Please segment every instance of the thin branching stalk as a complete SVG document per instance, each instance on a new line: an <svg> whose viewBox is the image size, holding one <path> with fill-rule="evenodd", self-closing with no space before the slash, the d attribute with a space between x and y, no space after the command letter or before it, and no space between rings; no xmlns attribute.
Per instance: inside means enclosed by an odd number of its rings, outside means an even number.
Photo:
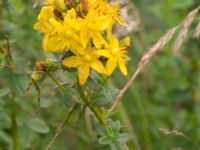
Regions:
<svg viewBox="0 0 200 150"><path fill-rule="evenodd" d="M67 116L65 120L63 120L65 121L61 123L57 129L57 130L54 136L50 142L47 146L45 150L50 150L50 149L55 142L58 137L63 130L65 126L68 122L71 116L78 106L78 104L75 104L69 111L66 116Z"/></svg>
<svg viewBox="0 0 200 150"><path fill-rule="evenodd" d="M169 30L168 31L163 37L161 37L159 41L145 54L143 56L138 64L138 66L136 70L133 74L131 78L125 85L119 93L117 97L115 99L113 104L109 110L110 113L112 113L120 102L122 97L135 80L138 75L145 67L151 59L157 52L161 51L164 47L172 38L174 34L177 29L177 27L176 27L174 28L173 28Z"/></svg>
<svg viewBox="0 0 200 150"><path fill-rule="evenodd" d="M77 108L78 104L75 104L70 110L67 115L67 117L63 123L61 123L57 129L57 130L54 136L48 145L47 144L46 150L49 150L55 142L60 133L64 130L63 129L67 123L70 118L70 117L76 108ZM85 95L82 87L78 84L79 90L81 97L85 103L90 109L94 114L101 124L104 125L107 123L105 121L98 110L93 107L90 103L88 99ZM57 80L51 73L47 72L46 72L49 77L53 80L60 90L62 90L64 94L68 94L68 92L66 88L61 84L57 81Z"/></svg>
<svg viewBox="0 0 200 150"><path fill-rule="evenodd" d="M12 65L0 64L0 67L3 67L8 69L17 71L23 73L27 75L27 77L30 77L30 73L27 72L21 68L17 67Z"/></svg>
<svg viewBox="0 0 200 150"><path fill-rule="evenodd" d="M46 74L47 72L47 74L54 82L60 89L60 91L61 89L63 93L66 94L68 93L68 90L62 85L64 84L60 84L57 80L52 74L47 71Z"/></svg>
<svg viewBox="0 0 200 150"><path fill-rule="evenodd" d="M144 54L140 61L136 70L133 74L130 79L124 86L121 90L118 95L115 99L113 104L109 110L109 113L112 113L118 105L120 103L121 99L132 84L141 71L143 71L145 67L149 62L153 56L154 56L164 48L169 42L172 38L175 33L180 26L183 26L183 28L176 41L174 47L176 49L174 53L178 54L176 50L179 49L182 43L182 41L186 35L191 24L197 14L200 9L200 5L198 6L188 14L186 18L183 22L167 31L167 33L159 39L159 41L151 48L150 48L148 52ZM183 31L185 31L184 35L183 32Z"/></svg>
<svg viewBox="0 0 200 150"><path fill-rule="evenodd" d="M194 37L195 39L199 39L200 37L200 22L199 22L194 32L193 38Z"/></svg>
<svg viewBox="0 0 200 150"><path fill-rule="evenodd" d="M182 28L177 38L176 39L176 40L173 47L174 49L175 56L176 55L178 55L178 52L183 42L183 41L185 38L187 34L192 23L192 22L199 11L200 9L200 4L198 7L190 12L182 23L181 26L182 24Z"/></svg>

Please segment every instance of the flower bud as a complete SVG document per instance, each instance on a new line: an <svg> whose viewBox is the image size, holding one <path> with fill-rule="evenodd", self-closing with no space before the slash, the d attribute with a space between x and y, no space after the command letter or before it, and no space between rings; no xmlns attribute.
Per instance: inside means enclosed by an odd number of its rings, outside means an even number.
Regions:
<svg viewBox="0 0 200 150"><path fill-rule="evenodd" d="M54 5L55 9L59 11L60 12L62 12L66 10L66 5L64 1L65 0L54 0Z"/></svg>
<svg viewBox="0 0 200 150"><path fill-rule="evenodd" d="M80 3L82 1L80 0L75 0L75 3L76 5Z"/></svg>
<svg viewBox="0 0 200 150"><path fill-rule="evenodd" d="M45 66L46 70L52 72L52 71L56 71L59 67L59 65L56 60L49 58L48 57L45 61Z"/></svg>
<svg viewBox="0 0 200 150"><path fill-rule="evenodd" d="M41 79L42 76L40 72L34 71L31 75L31 77L33 81L37 81Z"/></svg>

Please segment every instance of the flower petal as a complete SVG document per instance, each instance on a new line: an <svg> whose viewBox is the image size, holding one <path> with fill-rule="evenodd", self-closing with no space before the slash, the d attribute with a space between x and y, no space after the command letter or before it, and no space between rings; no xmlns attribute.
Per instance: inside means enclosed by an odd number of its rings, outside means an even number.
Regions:
<svg viewBox="0 0 200 150"><path fill-rule="evenodd" d="M49 36L47 35L45 35L42 42L42 46L45 51L48 51L47 45L48 43Z"/></svg>
<svg viewBox="0 0 200 150"><path fill-rule="evenodd" d="M130 37L127 37L123 38L121 41L120 39L119 46L120 44L120 49L127 49L130 45L131 41L130 43Z"/></svg>
<svg viewBox="0 0 200 150"><path fill-rule="evenodd" d="M111 75L116 67L117 63L116 59L112 58L111 58L107 61L106 66L107 75Z"/></svg>
<svg viewBox="0 0 200 150"><path fill-rule="evenodd" d="M105 74L105 72L106 72L104 67L102 63L100 62L102 61L96 60L91 64L91 67L99 73Z"/></svg>
<svg viewBox="0 0 200 150"><path fill-rule="evenodd" d="M68 58L63 60L63 65L70 68L73 67L77 67L82 63L82 59L81 61L80 57L74 56L72 56Z"/></svg>
<svg viewBox="0 0 200 150"><path fill-rule="evenodd" d="M78 68L78 76L80 85L86 84L84 83L87 81L89 74L90 69L88 65L84 64L79 67Z"/></svg>
<svg viewBox="0 0 200 150"><path fill-rule="evenodd" d="M49 21L55 29L56 31L61 32L63 28L62 24L55 19L54 18L50 18Z"/></svg>
<svg viewBox="0 0 200 150"><path fill-rule="evenodd" d="M65 46L65 40L63 40L63 37L58 35L54 35L56 36L49 36L47 43L46 48L47 49L52 52L62 52L64 50Z"/></svg>
<svg viewBox="0 0 200 150"><path fill-rule="evenodd" d="M127 70L125 64L125 63L120 57L118 60L118 64L121 72L125 75L127 75Z"/></svg>
<svg viewBox="0 0 200 150"><path fill-rule="evenodd" d="M119 42L117 38L115 38L112 34L110 38L109 37L110 41L110 47L113 48L118 48L119 46Z"/></svg>
<svg viewBox="0 0 200 150"><path fill-rule="evenodd" d="M94 45L97 46L95 47L99 49L103 46L101 45L106 45L106 43L103 37L100 32L98 32L92 31L91 33L90 31L91 37L92 38Z"/></svg>
<svg viewBox="0 0 200 150"><path fill-rule="evenodd" d="M108 50L97 50L95 53L100 56L105 56L103 57L110 58L111 56L110 51Z"/></svg>
<svg viewBox="0 0 200 150"><path fill-rule="evenodd" d="M116 18L115 16L115 19L120 25L124 26L128 26L129 25L125 22L127 21L124 21L121 17L117 16Z"/></svg>
<svg viewBox="0 0 200 150"><path fill-rule="evenodd" d="M73 7L70 11L69 9L64 19L64 23L70 23L70 21L73 21L71 20L76 19L76 12Z"/></svg>

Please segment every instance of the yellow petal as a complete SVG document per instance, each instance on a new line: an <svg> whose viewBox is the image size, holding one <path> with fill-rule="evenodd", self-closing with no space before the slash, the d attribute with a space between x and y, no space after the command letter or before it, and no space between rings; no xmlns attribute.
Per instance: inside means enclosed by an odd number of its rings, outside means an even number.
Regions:
<svg viewBox="0 0 200 150"><path fill-rule="evenodd" d="M71 10L67 11L67 13L64 19L64 23L67 23L73 19L76 19L76 12L73 7Z"/></svg>
<svg viewBox="0 0 200 150"><path fill-rule="evenodd" d="M113 48L118 48L119 46L119 42L117 38L116 38L112 35L111 34L110 41L110 47Z"/></svg>
<svg viewBox="0 0 200 150"><path fill-rule="evenodd" d="M52 18L48 20L50 21L49 22L55 27L55 30L60 31L62 31L63 27L62 24L53 18Z"/></svg>
<svg viewBox="0 0 200 150"><path fill-rule="evenodd" d="M112 27L109 27L106 31L107 36L108 40L109 42L112 35Z"/></svg>
<svg viewBox="0 0 200 150"><path fill-rule="evenodd" d="M91 34L91 35L94 45L97 46L95 47L99 49L103 46L101 45L106 45L106 43L103 37L100 32L98 32L92 31Z"/></svg>
<svg viewBox="0 0 200 150"><path fill-rule="evenodd" d="M63 60L63 65L70 68L72 67L76 67L80 65L82 63L82 59L81 61L80 57L74 56L72 56L68 58Z"/></svg>
<svg viewBox="0 0 200 150"><path fill-rule="evenodd" d="M118 23L123 26L128 26L128 24L120 17L118 16L115 18Z"/></svg>
<svg viewBox="0 0 200 150"><path fill-rule="evenodd" d="M87 81L89 74L90 69L88 65L84 64L85 65L80 65L82 66L78 67L78 76L80 85L86 84L84 83Z"/></svg>
<svg viewBox="0 0 200 150"><path fill-rule="evenodd" d="M91 67L99 73L105 74L106 70L105 72L105 69L103 65L99 60L94 60L96 61L92 62Z"/></svg>
<svg viewBox="0 0 200 150"><path fill-rule="evenodd" d="M106 66L107 75L111 75L116 67L117 63L116 59L112 58L111 58L107 61Z"/></svg>
<svg viewBox="0 0 200 150"><path fill-rule="evenodd" d="M62 52L64 50L65 46L65 41L64 41L62 36L60 36L54 35L56 36L51 36L48 38L48 42L46 47L49 51L56 52Z"/></svg>
<svg viewBox="0 0 200 150"><path fill-rule="evenodd" d="M120 48L125 49L130 46L131 41L130 43L130 37L125 37L124 39L120 40L119 44L120 46Z"/></svg>
<svg viewBox="0 0 200 150"><path fill-rule="evenodd" d="M125 63L120 57L118 60L118 64L121 71L124 75L127 75L127 69L126 68Z"/></svg>
<svg viewBox="0 0 200 150"><path fill-rule="evenodd" d="M53 11L54 11L53 7L49 6L45 6L44 8L43 6L40 12L40 14L39 14L37 19L40 20L47 20L51 18L54 18L54 14Z"/></svg>
<svg viewBox="0 0 200 150"><path fill-rule="evenodd" d="M103 17L99 17L95 20L97 21L95 25L96 25L96 30L101 31L102 31L108 28L109 26L109 20L111 19L110 16L101 16Z"/></svg>
<svg viewBox="0 0 200 150"><path fill-rule="evenodd" d="M42 46L45 51L48 51L47 45L48 43L49 36L45 35L42 42Z"/></svg>
<svg viewBox="0 0 200 150"><path fill-rule="evenodd" d="M89 36L87 31L82 31L80 36L81 42L81 43L83 46L83 48L86 48L87 45L89 40L90 40L90 36Z"/></svg>
<svg viewBox="0 0 200 150"><path fill-rule="evenodd" d="M107 57L105 58L110 58L111 56L110 51L108 50L97 50L96 53L97 55Z"/></svg>

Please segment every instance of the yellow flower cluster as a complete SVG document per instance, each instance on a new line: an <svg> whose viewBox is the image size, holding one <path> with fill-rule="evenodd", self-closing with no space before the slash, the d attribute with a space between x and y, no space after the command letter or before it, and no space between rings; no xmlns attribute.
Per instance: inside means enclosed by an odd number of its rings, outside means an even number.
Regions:
<svg viewBox="0 0 200 150"><path fill-rule="evenodd" d="M83 85L87 80L91 69L93 69L99 73L107 75L111 75L115 69L117 64L124 75L128 73L125 65L127 61L127 49L130 45L130 41L129 36L119 41L112 33L112 28L115 23L118 23L126 27L126 23L121 19L119 15L119 7L110 4L105 0L82 0L78 3L77 0L46 0L45 4L40 13L38 17L38 22L34 25L34 29L45 34L42 45L45 51L57 52L61 52L65 49L73 53L73 55L63 60L63 65L69 68L76 67L78 71L79 84Z"/></svg>

